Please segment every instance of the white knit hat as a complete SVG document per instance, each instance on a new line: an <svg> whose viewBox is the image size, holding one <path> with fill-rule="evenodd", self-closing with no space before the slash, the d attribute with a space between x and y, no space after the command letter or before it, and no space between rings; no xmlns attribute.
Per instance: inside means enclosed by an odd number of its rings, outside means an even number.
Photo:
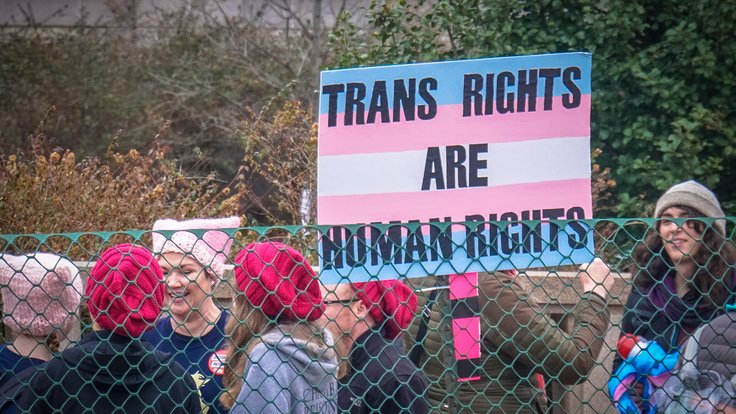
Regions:
<svg viewBox="0 0 736 414"><path fill-rule="evenodd" d="M220 229L238 228L241 224L239 217L227 217L229 218L196 219L181 221L170 219L157 220L153 226L153 250L155 254L161 254L169 252L174 252L192 255L203 266L210 269L220 280L224 277L225 263L234 239ZM162 230L179 230L167 237L158 231ZM199 237L191 230L206 230Z"/></svg>
<svg viewBox="0 0 736 414"><path fill-rule="evenodd" d="M714 220L714 227L724 236L726 232L725 226L724 213L717 198L714 193L704 186L696 181L691 180L674 185L663 194L659 199L656 205L655 212L655 218L660 218L662 214L667 208L675 206L686 206L694 209L702 213L704 217L718 218L722 220Z"/></svg>
<svg viewBox="0 0 736 414"><path fill-rule="evenodd" d="M17 333L43 337L48 335L56 328L67 331L79 306L83 290L78 268L70 261L57 255L46 253L38 253L27 256L17 256L5 254L0 256L0 290L3 302L4 323Z"/></svg>

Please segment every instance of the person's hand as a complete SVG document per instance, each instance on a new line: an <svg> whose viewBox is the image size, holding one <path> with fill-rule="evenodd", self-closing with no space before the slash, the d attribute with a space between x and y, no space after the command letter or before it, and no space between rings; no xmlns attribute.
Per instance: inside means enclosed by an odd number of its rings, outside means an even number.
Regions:
<svg viewBox="0 0 736 414"><path fill-rule="evenodd" d="M507 270L502 270L498 272L509 276L513 278L517 276L519 274L518 270L514 269L511 269Z"/></svg>
<svg viewBox="0 0 736 414"><path fill-rule="evenodd" d="M640 412L644 413L646 408L645 402L643 398L644 392L644 384L638 381L636 381L629 389L629 391L631 398L635 405L639 408Z"/></svg>
<svg viewBox="0 0 736 414"><path fill-rule="evenodd" d="M580 265L578 276L583 287L583 292L594 292L604 298L607 297L613 285L614 281L610 268L604 261L599 258L595 258L591 263Z"/></svg>

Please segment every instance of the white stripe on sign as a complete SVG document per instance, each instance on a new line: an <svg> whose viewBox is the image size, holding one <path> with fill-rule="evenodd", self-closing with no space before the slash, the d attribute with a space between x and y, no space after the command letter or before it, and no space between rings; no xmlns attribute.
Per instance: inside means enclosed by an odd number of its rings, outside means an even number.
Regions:
<svg viewBox="0 0 736 414"><path fill-rule="evenodd" d="M478 177L487 177L487 187L584 178L590 178L591 171L589 147L590 138L586 136L489 144L487 153L480 153L477 159L486 161L486 168L478 170ZM319 157L318 197L331 196L421 192L427 155L427 150L388 153L372 153L326 156ZM445 148L441 147L439 151L443 174L446 178L447 161ZM465 167L466 173L468 169L466 161ZM431 190L437 188L432 184Z"/></svg>

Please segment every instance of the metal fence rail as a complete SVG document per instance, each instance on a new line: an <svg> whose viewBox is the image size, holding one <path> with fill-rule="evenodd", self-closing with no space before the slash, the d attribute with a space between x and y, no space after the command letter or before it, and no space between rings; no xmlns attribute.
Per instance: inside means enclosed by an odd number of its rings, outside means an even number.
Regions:
<svg viewBox="0 0 736 414"><path fill-rule="evenodd" d="M16 403L25 411L30 393L47 408L54 405L54 387L75 382L98 393L92 409L105 402L130 409L130 399L120 403L114 398L135 370L145 369L145 359L129 358L130 347L112 347L131 367L122 373L99 365L111 381L105 390L94 384L101 374L85 377L83 360L99 350L85 345L89 340L115 341L99 332L114 330L116 334L172 356L180 366L166 373L176 375L196 398L198 410L217 412L247 412L262 403L278 412L332 411L341 408L338 399L356 373L356 351L369 353L370 343L357 339L340 323L370 321L372 329L385 334L389 322L357 315L369 288L354 284L348 296L340 294L356 273L348 273L340 285L322 285L318 298L307 296L321 316L295 310L301 297L313 293L307 279L320 273L320 241L331 229L321 226L292 226L275 228L222 229L224 245L207 238L204 230L160 233L161 241L152 240L150 231L40 235L0 235L0 284L4 312L0 361L3 384L18 383ZM684 249L682 242L665 241L641 257L648 240L660 238L657 221L646 219L583 220L595 242L594 256L611 265L611 279L602 295L585 287L575 266L555 263L530 269L486 269L456 275L478 274L469 284L478 294L458 297L446 274L407 278L397 271L396 275L417 297L415 315L402 325L400 338L391 342L402 359L415 358L416 370L426 377L427 389L415 396L437 412L507 412L616 413L611 395L628 367L636 372L622 395L636 395L636 383L647 384L650 393L666 388L664 382L681 365L669 366L665 355L678 357L696 329L725 314L736 297L736 263L732 262L734 218L728 218L726 237L714 235L713 220L676 222L684 233L695 235L681 258L671 248ZM245 393L254 370L260 363L259 343L268 345L275 332L281 332L273 350L293 340L294 353L309 351L311 340L323 345L286 385L278 381L282 368L263 365L265 383L281 385L292 401L256 388ZM142 275L160 278L161 289L143 293L133 307L127 290L110 286L111 274L129 271L131 252L118 249L122 243L135 244L151 254L152 260L137 259L134 273L123 285L144 291ZM660 383L653 371L644 372L637 355L622 357L619 340L625 334L637 334L640 344L648 344L652 366L669 367ZM158 410L163 400L149 399L145 381L127 391L143 412ZM328 357L339 367L324 377L336 380L335 392L326 393L323 383L314 383L310 364L329 367ZM175 386L157 389L173 403L172 410L191 411ZM273 273L290 286L290 294L283 296L263 281ZM390 289L381 292L378 301L383 307L396 294L395 306L407 305L407 299ZM107 316L114 320L116 300L126 301L130 315L105 326ZM696 263L683 288L676 279L685 262ZM131 319L143 319L147 332L137 335L127 331ZM48 358L67 359L66 372L60 377L52 362L40 364ZM717 361L736 366L732 351L711 353ZM385 375L370 378L376 387L400 365L384 366ZM476 338L468 346L479 353L463 354L459 338ZM144 304L152 299L160 314L144 317ZM659 410L652 396L638 403L641 409ZM264 291L265 299L254 300L251 281ZM40 395L32 383L51 384L50 391ZM264 326L263 331L243 336L243 327ZM381 389L387 400L399 398L396 389ZM282 360L283 365L297 366L301 354ZM299 342L302 326L316 337ZM106 294L108 309L94 301ZM39 252L56 254L54 261L43 259ZM63 271L67 258L73 271L70 276ZM474 228L479 223L457 223L452 225ZM515 223L491 223L503 229ZM535 228L537 221L518 224ZM59 304L65 317L58 323ZM295 397L294 386L305 392ZM197 249L203 248L211 249L209 256ZM207 342L213 332L220 337ZM648 274L649 284L640 282ZM517 247L525 240L514 239Z"/></svg>

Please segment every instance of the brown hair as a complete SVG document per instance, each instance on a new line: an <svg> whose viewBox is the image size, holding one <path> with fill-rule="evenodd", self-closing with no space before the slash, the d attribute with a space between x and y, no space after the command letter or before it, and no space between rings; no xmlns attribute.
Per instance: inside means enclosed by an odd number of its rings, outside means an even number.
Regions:
<svg viewBox="0 0 736 414"><path fill-rule="evenodd" d="M736 261L736 248L728 241L712 226L708 226L702 221L694 220L692 225L701 236L698 240L702 245L692 256L692 260L698 265L692 279L692 284L700 294L707 308L714 309L724 304L729 298L734 282L728 278L732 271L732 267ZM634 264L631 271L634 275L633 282L642 291L661 281L668 272L674 265L664 249L664 245L659 229L661 221L658 221L654 227L650 229L644 239L635 245L633 253ZM689 217L703 217L702 213L688 206L675 206L687 212Z"/></svg>
<svg viewBox="0 0 736 414"><path fill-rule="evenodd" d="M258 309L253 308L244 295L237 294L234 301L234 310L227 323L225 330L228 337L226 362L224 367L223 380L224 391L219 398L224 407L229 409L233 407L237 396L242 388L243 380L243 374L248 359L247 355L258 342L253 341L275 325Z"/></svg>
<svg viewBox="0 0 736 414"><path fill-rule="evenodd" d="M59 352L60 346L59 331L55 331L50 333L46 340L46 345L52 354L57 353Z"/></svg>
<svg viewBox="0 0 736 414"><path fill-rule="evenodd" d="M48 350L53 354L55 354L59 352L61 345L61 340L67 338L66 334L64 334L59 330L55 329L47 335L44 343ZM10 328L8 328L9 336L5 338L5 342L11 342L22 334ZM27 333L27 331L23 333Z"/></svg>

